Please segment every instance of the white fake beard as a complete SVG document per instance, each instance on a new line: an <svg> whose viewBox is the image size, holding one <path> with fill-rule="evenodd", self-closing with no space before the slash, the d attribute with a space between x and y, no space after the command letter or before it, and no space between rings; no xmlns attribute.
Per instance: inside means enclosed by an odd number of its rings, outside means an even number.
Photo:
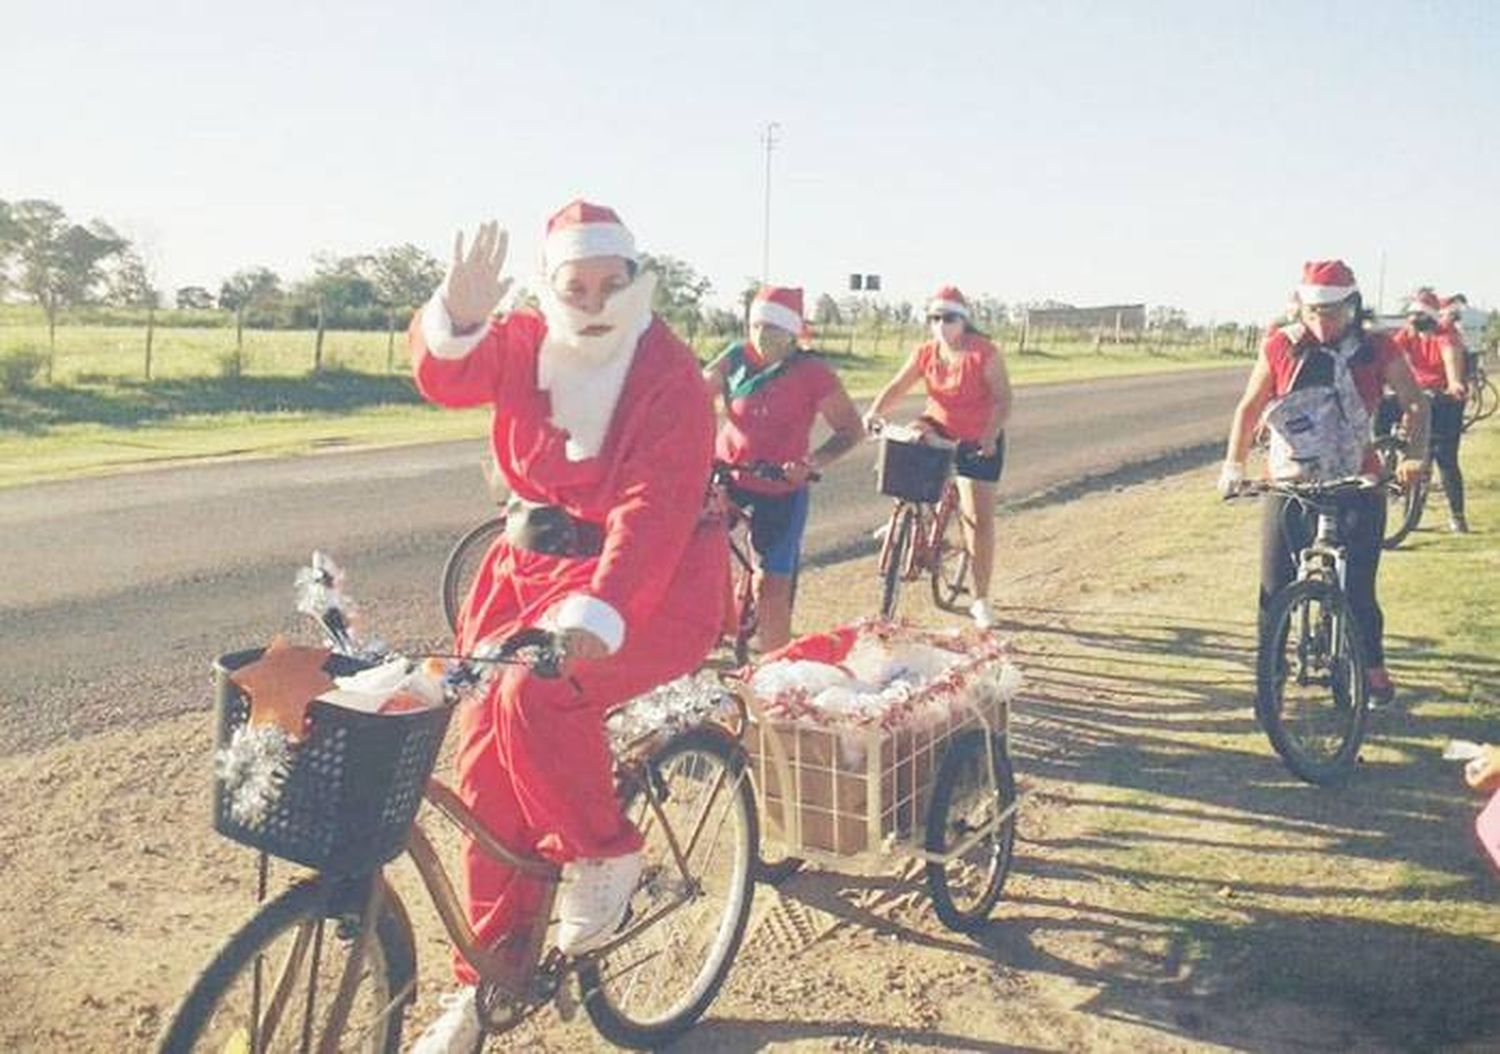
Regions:
<svg viewBox="0 0 1500 1054"><path fill-rule="evenodd" d="M650 323L652 315L651 305L656 285L656 275L645 271L629 285L610 296L599 314L590 315L563 302L548 282L541 282L538 294L539 305L548 326L546 342L551 351L598 365L608 361L627 348L633 348ZM608 332L597 335L586 335L583 330L600 325L610 327Z"/></svg>
<svg viewBox="0 0 1500 1054"><path fill-rule="evenodd" d="M652 320L651 301L656 285L655 275L644 274L608 299L601 314L588 315L561 302L548 285L538 296L548 329L538 356L537 386L549 394L553 424L567 432L566 457L576 462L599 454L633 358L633 351ZM610 331L596 336L583 335L579 330L596 325L610 325Z"/></svg>

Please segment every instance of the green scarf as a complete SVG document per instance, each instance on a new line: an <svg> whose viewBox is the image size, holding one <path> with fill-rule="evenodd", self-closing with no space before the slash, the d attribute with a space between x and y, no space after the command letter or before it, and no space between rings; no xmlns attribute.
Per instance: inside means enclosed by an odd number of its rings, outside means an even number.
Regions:
<svg viewBox="0 0 1500 1054"><path fill-rule="evenodd" d="M723 373L724 394L726 401L748 397L758 391L784 372L802 353L800 349L795 349L779 362L767 368L756 369L750 361L750 357L743 343L737 342L728 347L718 360L724 364Z"/></svg>

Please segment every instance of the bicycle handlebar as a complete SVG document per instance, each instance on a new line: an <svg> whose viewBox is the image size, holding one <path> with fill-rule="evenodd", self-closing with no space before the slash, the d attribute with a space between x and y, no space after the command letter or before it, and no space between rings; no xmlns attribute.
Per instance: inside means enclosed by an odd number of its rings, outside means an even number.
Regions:
<svg viewBox="0 0 1500 1054"><path fill-rule="evenodd" d="M1276 494L1302 501L1315 501L1331 499L1343 495L1375 491L1390 481L1385 475L1374 477L1359 475L1323 481L1285 480L1243 480L1234 492L1226 496L1225 500L1260 496L1266 494Z"/></svg>

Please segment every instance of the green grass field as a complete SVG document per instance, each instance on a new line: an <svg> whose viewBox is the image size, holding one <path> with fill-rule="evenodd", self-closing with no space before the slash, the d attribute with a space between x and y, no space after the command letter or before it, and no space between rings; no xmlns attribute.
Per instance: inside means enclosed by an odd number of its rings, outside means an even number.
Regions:
<svg viewBox="0 0 1500 1054"><path fill-rule="evenodd" d="M485 414L438 412L422 403L409 380L404 334L332 331L325 333L321 372L313 373L314 332L246 330L238 353L233 326L158 326L153 333L150 381L145 378L145 326L112 324L63 324L57 330L51 383L41 373L31 384L0 386L0 486L198 458L286 455L329 447L405 443L484 435ZM1054 339L1007 358L1013 381L1019 385L1245 363L1228 349L1211 350L1201 344L1155 347L1150 344L1095 347L1091 342ZM920 334L827 332L819 345L856 397L869 397L894 373ZM46 353L47 329L37 308L0 307L0 366L19 353ZM723 347L724 338L702 335L694 349L706 360ZM183 312L164 316L180 322Z"/></svg>

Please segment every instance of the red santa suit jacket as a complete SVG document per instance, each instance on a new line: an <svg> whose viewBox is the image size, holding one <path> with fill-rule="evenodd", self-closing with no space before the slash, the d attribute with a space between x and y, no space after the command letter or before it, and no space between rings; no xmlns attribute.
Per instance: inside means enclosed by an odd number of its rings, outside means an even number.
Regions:
<svg viewBox="0 0 1500 1054"><path fill-rule="evenodd" d="M722 587L727 578L727 543L722 524L703 520L703 504L713 456L715 418L693 354L657 317L639 339L598 455L574 462L565 456L566 433L551 423L549 395L537 383L538 355L547 327L541 316L523 310L490 322L484 338L462 358L439 358L424 344L420 313L411 328L417 386L428 400L451 408L493 404L491 439L497 465L514 494L530 502L559 506L577 518L604 527L603 551L596 557L562 557L512 548L502 537L493 548L460 623L459 648L534 624L565 599L607 604L624 622L626 641L656 620L717 627L722 613Z"/></svg>

